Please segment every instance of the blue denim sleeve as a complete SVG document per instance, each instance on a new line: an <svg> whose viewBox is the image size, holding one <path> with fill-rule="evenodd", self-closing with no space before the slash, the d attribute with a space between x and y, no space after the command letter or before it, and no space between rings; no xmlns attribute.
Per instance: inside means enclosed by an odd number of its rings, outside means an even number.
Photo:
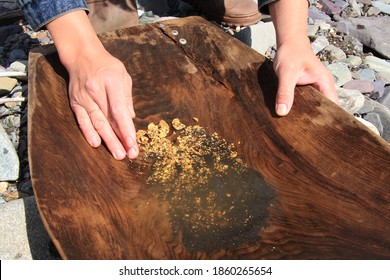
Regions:
<svg viewBox="0 0 390 280"><path fill-rule="evenodd" d="M34 30L38 30L51 21L69 12L77 10L88 10L86 2L83 0L68 0L64 1L52 0L17 0L18 3L24 14L25 18Z"/></svg>

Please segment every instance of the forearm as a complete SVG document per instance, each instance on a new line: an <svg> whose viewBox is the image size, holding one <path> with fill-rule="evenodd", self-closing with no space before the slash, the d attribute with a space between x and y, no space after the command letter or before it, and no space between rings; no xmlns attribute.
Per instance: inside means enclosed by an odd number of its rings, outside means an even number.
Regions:
<svg viewBox="0 0 390 280"><path fill-rule="evenodd" d="M75 60L82 55L93 55L100 51L106 51L98 38L85 12L80 10L68 13L50 22L46 26L50 33L56 46L58 52L62 63L67 68L74 64Z"/></svg>
<svg viewBox="0 0 390 280"><path fill-rule="evenodd" d="M308 43L307 29L308 4L307 0L279 0L269 4L269 9L276 31L277 47L279 47L283 44L287 42Z"/></svg>

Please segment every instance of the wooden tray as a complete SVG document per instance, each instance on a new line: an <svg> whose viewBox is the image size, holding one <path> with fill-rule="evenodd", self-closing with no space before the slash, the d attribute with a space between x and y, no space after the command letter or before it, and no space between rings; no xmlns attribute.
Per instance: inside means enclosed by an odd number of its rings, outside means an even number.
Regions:
<svg viewBox="0 0 390 280"><path fill-rule="evenodd" d="M369 131L351 116L309 87L297 87L294 107L287 117L280 118L275 115L274 104L277 82L270 62L253 50L201 18L191 17L127 29L103 35L101 39L108 50L125 64L132 77L137 129L143 129L151 122L180 118L184 124L194 124L193 117L197 117L200 125L210 133L215 132L237 147L238 154L253 171L251 179L228 189L239 212L229 212L231 205L222 199L217 211L227 211L232 219L215 225L212 229L202 228L192 231L191 221L180 214L181 205L191 205L194 215L201 210L191 204L191 195L183 204L173 205L159 195L162 189L145 186L147 172L141 160L115 161L104 146L94 150L87 144L80 131L68 103L67 92L67 75L54 49L46 48L31 54L29 76L29 158L34 191L43 221L55 245L64 259L369 259L390 259L390 145ZM210 189L223 197L226 191L223 187L218 190Z"/></svg>

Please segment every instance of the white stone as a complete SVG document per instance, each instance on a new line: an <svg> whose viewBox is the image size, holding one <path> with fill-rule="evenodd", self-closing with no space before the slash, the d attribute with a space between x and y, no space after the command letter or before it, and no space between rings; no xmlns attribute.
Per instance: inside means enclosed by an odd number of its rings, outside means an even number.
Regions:
<svg viewBox="0 0 390 280"><path fill-rule="evenodd" d="M362 118L358 117L355 117L356 121L357 120L366 126L366 127L379 136L380 136L380 134L378 130L375 125L374 125L370 122L367 121Z"/></svg>
<svg viewBox="0 0 390 280"><path fill-rule="evenodd" d="M312 49L315 54L317 54L321 51L328 46L329 46L329 42L325 36L320 36L313 42L311 44Z"/></svg>
<svg viewBox="0 0 390 280"><path fill-rule="evenodd" d="M9 67L8 66L8 70L11 70L19 72L24 72L22 73L26 72L28 64L28 61L16 61L12 63L11 63Z"/></svg>
<svg viewBox="0 0 390 280"><path fill-rule="evenodd" d="M380 1L372 1L372 6L378 8L381 12L386 14L389 15L390 15L390 4L387 4Z"/></svg>
<svg viewBox="0 0 390 280"><path fill-rule="evenodd" d="M357 90L350 90L341 88L337 88L337 92L339 97L340 105L343 109L352 114L354 114L358 112L364 105L365 101L365 99L362 93L361 93Z"/></svg>
<svg viewBox="0 0 390 280"><path fill-rule="evenodd" d="M274 26L272 22L258 22L260 23L250 26L252 37L252 45L251 47L258 52L263 55L265 55L268 49L276 45L276 35Z"/></svg>
<svg viewBox="0 0 390 280"><path fill-rule="evenodd" d="M0 124L0 181L16 181L19 176L19 159L16 151L14 147L7 134Z"/></svg>
<svg viewBox="0 0 390 280"><path fill-rule="evenodd" d="M364 59L364 63L368 65L369 67L377 72L378 79L379 79L383 80L386 84L390 83L390 63L383 59L378 58L374 56L368 56Z"/></svg>

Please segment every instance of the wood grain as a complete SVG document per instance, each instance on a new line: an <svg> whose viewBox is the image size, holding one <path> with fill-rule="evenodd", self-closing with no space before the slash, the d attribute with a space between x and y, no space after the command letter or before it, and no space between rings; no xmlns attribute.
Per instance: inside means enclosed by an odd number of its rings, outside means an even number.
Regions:
<svg viewBox="0 0 390 280"><path fill-rule="evenodd" d="M271 63L253 50L200 18L191 17L127 29L105 34L100 38L107 49L124 63L133 79L133 98L137 117L135 121L137 129L145 129L148 123L179 118L186 124L194 124L193 117L210 133L216 132L229 142L236 144L239 155L252 170L250 179L232 188L233 194L246 202L238 206L251 216L251 225L244 228L233 223L216 225L215 231L204 231L200 236L191 232L188 220L177 218L173 205L159 196L160 188L145 186L149 167L139 159L132 162L128 160L115 161L104 146L94 149L88 145L81 134L69 105L67 95L67 75L53 49L45 48L31 54L29 76L29 159L34 190L43 221L63 259L390 259L390 147L385 141L370 132L352 117L310 87L297 87L294 106L288 117L278 118L273 110L277 83ZM247 182L251 189L247 192L242 190Z"/></svg>

